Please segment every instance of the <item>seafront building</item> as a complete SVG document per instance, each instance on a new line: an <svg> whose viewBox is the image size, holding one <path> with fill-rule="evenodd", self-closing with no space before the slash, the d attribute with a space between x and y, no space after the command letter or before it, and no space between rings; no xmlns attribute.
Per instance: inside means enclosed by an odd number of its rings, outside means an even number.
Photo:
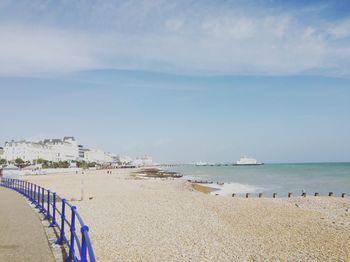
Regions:
<svg viewBox="0 0 350 262"><path fill-rule="evenodd" d="M93 162L102 164L105 163L112 163L116 162L116 156L113 154L109 152L106 152L102 150L98 149L86 149L88 150L84 151L84 160L87 162Z"/></svg>
<svg viewBox="0 0 350 262"><path fill-rule="evenodd" d="M33 162L38 159L42 159L55 162L63 161L67 161L71 162L79 159L79 152L77 143L74 137L65 137L62 139L45 139L42 141L37 142L27 141L26 140L5 142L5 145L3 151L3 158L9 161L13 161L19 158L25 161Z"/></svg>
<svg viewBox="0 0 350 262"><path fill-rule="evenodd" d="M0 148L0 159L4 159L4 155L3 157L4 151L2 147L0 147Z"/></svg>
<svg viewBox="0 0 350 262"><path fill-rule="evenodd" d="M89 149L78 143L74 137L68 137L68 136L61 139L47 139L37 142L29 141L25 140L5 142L4 148L0 148L0 159L5 159L8 161L14 161L19 158L26 162L35 163L36 160L41 159L54 162L67 161L71 163L77 161L84 161L89 163L121 165L148 166L152 165L153 162L152 157L146 156L133 159L127 156L123 157L115 155L115 154L98 149Z"/></svg>
<svg viewBox="0 0 350 262"><path fill-rule="evenodd" d="M133 165L138 166L151 166L153 164L153 160L152 157L148 156L144 156L142 157L138 157L134 160L132 161Z"/></svg>

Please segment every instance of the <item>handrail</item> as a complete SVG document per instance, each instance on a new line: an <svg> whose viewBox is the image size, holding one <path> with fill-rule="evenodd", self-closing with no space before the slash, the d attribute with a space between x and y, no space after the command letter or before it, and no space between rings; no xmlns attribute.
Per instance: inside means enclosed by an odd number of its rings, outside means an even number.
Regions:
<svg viewBox="0 0 350 262"><path fill-rule="evenodd" d="M50 222L50 227L57 227L59 231L59 235L56 244L60 245L65 244L69 246L69 254L65 261L66 262L96 262L96 261L92 245L89 235L89 228L85 224L76 209L76 207L63 198L59 197L56 193L30 182L18 179L5 178L1 178L0 182L0 186L12 189L27 197L30 202L44 214L44 219ZM79 231L76 230L76 223L78 220L80 227ZM65 227L66 225L69 230L70 234L66 234ZM57 208L57 203L61 202L61 209ZM76 251L77 247L78 254Z"/></svg>

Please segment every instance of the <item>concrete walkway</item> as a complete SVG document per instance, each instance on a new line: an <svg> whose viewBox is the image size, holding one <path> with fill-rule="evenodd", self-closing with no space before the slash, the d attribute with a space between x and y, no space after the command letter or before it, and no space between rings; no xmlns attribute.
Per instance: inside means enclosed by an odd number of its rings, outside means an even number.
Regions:
<svg viewBox="0 0 350 262"><path fill-rule="evenodd" d="M17 262L15 261L42 262L53 262L54 258L50 248L48 242L43 226L37 214L31 208L23 197L18 193L10 189L0 187L0 262L6 261Z"/></svg>

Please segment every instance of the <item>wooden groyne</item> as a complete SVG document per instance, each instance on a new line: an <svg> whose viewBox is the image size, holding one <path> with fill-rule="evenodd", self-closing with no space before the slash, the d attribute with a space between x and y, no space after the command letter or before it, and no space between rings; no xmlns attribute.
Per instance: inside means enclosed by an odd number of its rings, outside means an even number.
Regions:
<svg viewBox="0 0 350 262"><path fill-rule="evenodd" d="M255 196L259 198L272 196L270 197L274 198L278 198L278 194L277 193L273 193L269 195L268 194L260 193L232 193L231 197L238 197L241 195L246 198L251 198L249 197ZM338 196L333 193L334 192L329 192L328 195L330 197L337 197L346 198L346 193L342 193L339 195ZM303 192L299 195L294 196L296 197L298 196L303 197L307 197L307 192ZM292 192L289 192L287 195L288 198L292 198L293 196ZM317 192L315 192L313 196L315 197L319 197L321 195ZM217 193L216 195L218 195ZM325 196L327 196L326 194Z"/></svg>
<svg viewBox="0 0 350 262"><path fill-rule="evenodd" d="M278 198L278 194L275 192L269 195L265 193L262 192L258 193L254 193L248 192L246 193L232 193L231 197L238 197L241 195L246 198L257 197L259 198L266 197ZM214 184L214 182L213 181L203 180L195 180L189 179L188 182L198 184ZM285 195L289 198L292 198L293 196L298 197L298 196L303 197L307 197L309 194L307 192L303 191L300 195L296 195L291 192L289 192ZM346 198L347 194L346 193L342 193L338 196L333 193L335 192L329 192L328 195L330 197L337 197ZM310 194L311 197L312 196L316 197L321 196L319 192L315 192L314 194ZM222 182L215 182L215 184L219 185L223 185L226 183ZM218 195L220 194L216 194L214 195Z"/></svg>

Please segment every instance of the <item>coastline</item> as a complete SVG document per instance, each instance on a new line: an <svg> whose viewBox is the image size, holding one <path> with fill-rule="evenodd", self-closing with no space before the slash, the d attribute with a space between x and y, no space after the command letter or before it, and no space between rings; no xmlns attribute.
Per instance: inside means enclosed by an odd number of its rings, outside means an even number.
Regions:
<svg viewBox="0 0 350 262"><path fill-rule="evenodd" d="M64 174L37 176L25 176L23 179L42 185L73 201L91 229L91 236L98 261L190 261L275 260L341 260L350 259L350 202L349 198L319 197L295 197L290 199L218 197L196 191L192 184L183 179L169 179L157 178L135 179L130 173L140 170L114 170L108 175L106 170L88 171L83 174ZM81 184L82 180L84 187L84 197L81 202ZM208 190L199 185L200 190Z"/></svg>

